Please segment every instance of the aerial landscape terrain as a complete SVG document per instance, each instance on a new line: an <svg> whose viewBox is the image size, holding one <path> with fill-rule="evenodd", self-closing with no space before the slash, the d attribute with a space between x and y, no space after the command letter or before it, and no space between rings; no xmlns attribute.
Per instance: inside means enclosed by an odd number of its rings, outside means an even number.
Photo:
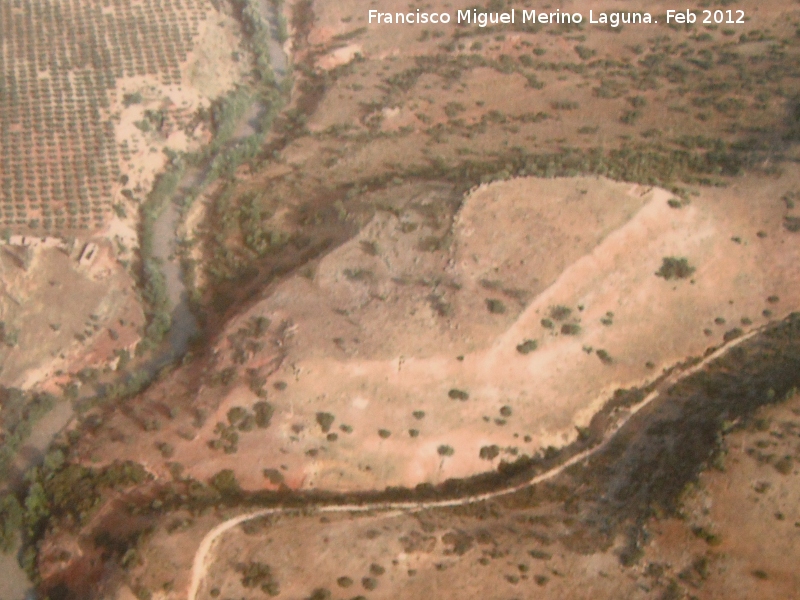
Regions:
<svg viewBox="0 0 800 600"><path fill-rule="evenodd" d="M0 600L287 600L788 599L800 599L800 105L800 4L794 0L698 0L694 6L663 1L517 0L403 2L383 0L1 0L0 22Z"/></svg>

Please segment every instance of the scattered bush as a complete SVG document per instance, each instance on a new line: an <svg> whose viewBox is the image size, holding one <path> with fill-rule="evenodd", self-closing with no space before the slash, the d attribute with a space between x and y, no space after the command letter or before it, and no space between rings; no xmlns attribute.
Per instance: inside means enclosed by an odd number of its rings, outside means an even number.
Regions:
<svg viewBox="0 0 800 600"><path fill-rule="evenodd" d="M552 101L551 104L551 108L555 110L575 110L579 108L579 103L572 101Z"/></svg>
<svg viewBox="0 0 800 600"><path fill-rule="evenodd" d="M316 421L320 426L323 433L328 433L335 419L334 415L324 412L317 412L316 415Z"/></svg>
<svg viewBox="0 0 800 600"><path fill-rule="evenodd" d="M265 428L269 427L274 411L273 405L266 401L260 401L255 403L253 407L255 415L255 423L260 428Z"/></svg>
<svg viewBox="0 0 800 600"><path fill-rule="evenodd" d="M560 332L564 335L577 335L581 332L581 328L578 324L574 323L566 323L562 325Z"/></svg>
<svg viewBox="0 0 800 600"><path fill-rule="evenodd" d="M723 336L723 341L728 342L742 336L744 333L742 329L738 327L736 327L726 332Z"/></svg>
<svg viewBox="0 0 800 600"><path fill-rule="evenodd" d="M384 429L380 429L378 430L378 434L382 439L386 439L391 436L391 432L388 430Z"/></svg>
<svg viewBox="0 0 800 600"><path fill-rule="evenodd" d="M656 272L656 276L664 278L665 280L678 279L684 279L690 277L695 271L695 267L691 266L686 257L663 257L660 269Z"/></svg>
<svg viewBox="0 0 800 600"><path fill-rule="evenodd" d="M787 475L791 473L793 468L793 460L790 455L786 455L775 463L774 467L777 471L783 475Z"/></svg>
<svg viewBox="0 0 800 600"><path fill-rule="evenodd" d="M346 576L342 576L337 579L337 583L340 587L344 588L348 588L352 586L353 582L351 578Z"/></svg>
<svg viewBox="0 0 800 600"><path fill-rule="evenodd" d="M131 106L135 104L139 104L142 102L143 98L140 93L136 92L137 93L127 93L123 95L123 104L126 108Z"/></svg>
<svg viewBox="0 0 800 600"><path fill-rule="evenodd" d="M613 360L609 353L603 349L599 349L595 352L603 364L612 364Z"/></svg>
<svg viewBox="0 0 800 600"><path fill-rule="evenodd" d="M500 450L499 446L495 445L489 446L484 446L480 449L479 454L479 458L490 461L499 456Z"/></svg>
<svg viewBox="0 0 800 600"><path fill-rule="evenodd" d="M550 318L555 321L562 321L566 319L571 315L572 311L568 306L558 305L550 308ZM552 322L551 325L552 328Z"/></svg>
<svg viewBox="0 0 800 600"><path fill-rule="evenodd" d="M7 553L12 550L15 540L17 531L21 528L23 520L23 511L16 497L11 494L6 494L0 498L0 551Z"/></svg>
<svg viewBox="0 0 800 600"><path fill-rule="evenodd" d="M270 483L274 485L278 485L284 482L284 476L279 470L275 469L271 469L267 468L262 471L264 477L269 480Z"/></svg>
<svg viewBox="0 0 800 600"><path fill-rule="evenodd" d="M468 392L458 389L453 388L449 390L448 395L450 399L457 400L466 401L469 397Z"/></svg>
<svg viewBox="0 0 800 600"><path fill-rule="evenodd" d="M537 349L538 343L536 340L528 339L516 346L516 350L521 354L525 355Z"/></svg>
<svg viewBox="0 0 800 600"><path fill-rule="evenodd" d="M371 591L377 588L378 583L377 579L370 577L363 577L362 580L362 585L366 591Z"/></svg>
<svg viewBox="0 0 800 600"><path fill-rule="evenodd" d="M497 299L487 299L486 302L487 309L490 313L495 314L502 314L506 312L506 308L504 304L501 300Z"/></svg>
<svg viewBox="0 0 800 600"><path fill-rule="evenodd" d="M447 445L440 445L437 449L438 454L441 456L451 456L454 454L454 450L451 446Z"/></svg>

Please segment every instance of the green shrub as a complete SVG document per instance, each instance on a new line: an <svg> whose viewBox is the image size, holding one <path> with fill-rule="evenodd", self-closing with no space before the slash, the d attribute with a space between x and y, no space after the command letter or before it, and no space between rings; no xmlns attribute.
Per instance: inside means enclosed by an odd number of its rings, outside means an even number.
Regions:
<svg viewBox="0 0 800 600"><path fill-rule="evenodd" d="M317 412L316 415L316 421L320 426L323 433L328 433L335 419L334 415L324 412Z"/></svg>
<svg viewBox="0 0 800 600"><path fill-rule="evenodd" d="M378 430L378 434L382 439L386 439L391 436L391 431L390 431L386 429L380 429Z"/></svg>
<svg viewBox="0 0 800 600"><path fill-rule="evenodd" d="M774 467L777 471L783 475L788 475L792 472L793 466L793 459L791 455L786 455L775 463Z"/></svg>
<svg viewBox="0 0 800 600"><path fill-rule="evenodd" d="M258 401L253 407L255 414L255 419L256 425L260 428L266 428L270 425L271 419L274 413L274 408L269 402L263 401Z"/></svg>
<svg viewBox="0 0 800 600"><path fill-rule="evenodd" d="M362 580L362 585L365 590L371 591L377 588L378 583L377 579L370 577L363 577Z"/></svg>
<svg viewBox="0 0 800 600"><path fill-rule="evenodd" d="M660 269L656 272L656 276L664 278L665 280L678 279L684 279L690 277L695 271L695 267L690 265L687 258L683 257L663 257Z"/></svg>
<svg viewBox="0 0 800 600"><path fill-rule="evenodd" d="M247 410L240 406L235 406L228 410L227 414L227 418L230 425L236 425L243 419L247 416Z"/></svg>
<svg viewBox="0 0 800 600"><path fill-rule="evenodd" d="M454 454L454 450L451 446L447 445L440 445L437 449L437 453L441 456L451 456Z"/></svg>
<svg viewBox="0 0 800 600"><path fill-rule="evenodd" d="M579 108L579 103L572 101L551 101L551 107L555 110L575 110Z"/></svg>
<svg viewBox="0 0 800 600"><path fill-rule="evenodd" d="M596 52L595 50L586 47L582 45L578 45L574 48L578 56L583 60L587 60L595 56Z"/></svg>
<svg viewBox="0 0 800 600"><path fill-rule="evenodd" d="M449 398L456 400L466 401L469 397L468 392L458 389L454 388L449 390L448 394Z"/></svg>
<svg viewBox="0 0 800 600"><path fill-rule="evenodd" d="M484 446L480 449L479 454L479 458L490 461L499 456L500 450L499 446L495 445L489 446Z"/></svg>
<svg viewBox="0 0 800 600"><path fill-rule="evenodd" d="M11 494L6 494L0 498L0 551L7 553L11 551L15 541L16 533L20 530L23 520L23 511L16 497Z"/></svg>
<svg viewBox="0 0 800 600"><path fill-rule="evenodd" d="M599 349L595 352L603 364L612 364L613 360L609 353L603 349Z"/></svg>
<svg viewBox="0 0 800 600"><path fill-rule="evenodd" d="M516 346L517 352L524 355L536 350L538 346L538 341L529 339Z"/></svg>
<svg viewBox="0 0 800 600"><path fill-rule="evenodd" d="M132 105L141 103L143 99L142 95L137 92L135 93L127 93L123 95L123 104L126 108Z"/></svg>
<svg viewBox="0 0 800 600"><path fill-rule="evenodd" d="M736 327L726 332L723 336L723 341L728 342L742 336L744 333L742 329L738 327Z"/></svg>
<svg viewBox="0 0 800 600"><path fill-rule="evenodd" d="M218 491L224 501L236 501L240 499L242 495L242 490L237 480L234 472L230 469L225 469L220 471L210 478L209 482L212 488Z"/></svg>
<svg viewBox="0 0 800 600"><path fill-rule="evenodd" d="M504 304L501 300L497 299L487 299L486 302L487 309L490 313L495 314L502 314L506 312L506 308Z"/></svg>
<svg viewBox="0 0 800 600"><path fill-rule="evenodd" d="M550 309L550 318L556 321L562 321L566 319L571 315L572 311L569 307L561 305L557 305Z"/></svg>
<svg viewBox="0 0 800 600"><path fill-rule="evenodd" d="M251 562L246 564L240 562L236 567L236 571L242 574L241 584L246 588L252 588L257 587L266 581L271 581L273 577L271 568L266 564L258 562Z"/></svg>
<svg viewBox="0 0 800 600"><path fill-rule="evenodd" d="M574 323L566 323L562 325L560 330L563 335L577 335L581 332L581 328L578 324Z"/></svg>
<svg viewBox="0 0 800 600"><path fill-rule="evenodd" d="M174 446L166 442L161 442L156 445L161 454L165 458L171 458L174 454Z"/></svg>

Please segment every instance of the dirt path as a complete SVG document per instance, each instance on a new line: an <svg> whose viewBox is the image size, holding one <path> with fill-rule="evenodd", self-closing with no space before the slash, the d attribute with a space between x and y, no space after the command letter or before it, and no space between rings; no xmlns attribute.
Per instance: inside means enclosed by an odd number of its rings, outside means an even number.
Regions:
<svg viewBox="0 0 800 600"><path fill-rule="evenodd" d="M506 495L512 494L556 477L568 468L589 458L604 449L614 436L633 416L660 396L662 392L681 380L695 373L731 349L761 332L764 328L759 328L724 345L692 367L675 373L666 379L652 392L636 405L630 408L628 414L619 419L613 428L607 432L602 441L593 447L575 455L560 465L548 471L534 476L523 483L486 493L445 500L414 502L387 502L367 504L333 505L320 505L308 507L316 513L342 513L385 512L387 517L396 514L410 514L430 509L460 506L486 501ZM254 519L271 515L298 512L296 508L275 507L259 510L234 517L219 524L205 535L194 556L187 600L196 600L202 583L212 559L212 551L217 541L224 533L242 523Z"/></svg>

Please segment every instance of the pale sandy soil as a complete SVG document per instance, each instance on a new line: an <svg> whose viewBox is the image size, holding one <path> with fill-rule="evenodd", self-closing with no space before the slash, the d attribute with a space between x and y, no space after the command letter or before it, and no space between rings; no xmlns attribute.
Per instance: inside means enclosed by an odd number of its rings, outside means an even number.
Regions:
<svg viewBox="0 0 800 600"><path fill-rule="evenodd" d="M132 349L139 340L143 316L132 278L113 258L113 251L108 243L100 241L97 257L89 266L78 265L78 256L84 245L78 244L69 255L60 249L36 249L30 266L26 271L11 259L4 249L0 260L6 292L0 298L0 318L9 326L19 330L18 346L0 348L2 367L0 381L3 385L28 388L49 379L48 389L61 392L52 376L59 370L68 373L89 365L100 366L115 361L114 349ZM86 338L83 342L75 337L80 334Z"/></svg>
<svg viewBox="0 0 800 600"><path fill-rule="evenodd" d="M768 321L761 313L768 308L776 319L800 305L800 269L794 237L781 226L785 208L779 197L797 183L794 176L740 179L727 189L703 189L682 209L669 208L667 192L592 178L549 180L521 179L479 188L466 199L452 226L436 220L437 193L423 194L394 214L382 212L353 239L321 260L312 277L292 276L233 322L217 347L216 370L234 365L242 381L227 388L202 387L194 406L217 406L191 443L170 432L187 426L182 420L166 430L138 436L136 457L167 475L155 443L167 439L176 448L173 458L200 480L231 467L245 488L269 487L261 470L281 467L289 486L350 490L431 482L478 473L494 466L478 457L481 446L497 444L504 459L569 442L615 389L650 381L660 370L721 342L724 333L738 327L745 331ZM270 429L240 433L238 453L229 455L205 446L231 406L250 406L258 399L248 386L247 368L268 375L266 390L276 412ZM240 366L231 359L237 332L259 314L271 319L271 330ZM690 280L667 281L654 275L664 256L685 256L697 269ZM582 327L577 336L543 328L540 322L556 304L571 307L569 321ZM337 440L327 440L314 419L319 410L334 414ZM423 251L418 247L433 234L450 239L441 251ZM130 456L131 446L113 445L102 450L106 460ZM524 356L515 347L527 339L536 339L539 349ZM506 313L494 315L487 310L486 299L501 299ZM461 402L447 396L450 389L466 390L470 399ZM594 351L605 349L614 362L605 365ZM454 448L453 456L441 456L437 449L445 444ZM152 395L169 395L167 382ZM499 413L503 406L511 407L510 417ZM611 312L611 325L600 323Z"/></svg>

